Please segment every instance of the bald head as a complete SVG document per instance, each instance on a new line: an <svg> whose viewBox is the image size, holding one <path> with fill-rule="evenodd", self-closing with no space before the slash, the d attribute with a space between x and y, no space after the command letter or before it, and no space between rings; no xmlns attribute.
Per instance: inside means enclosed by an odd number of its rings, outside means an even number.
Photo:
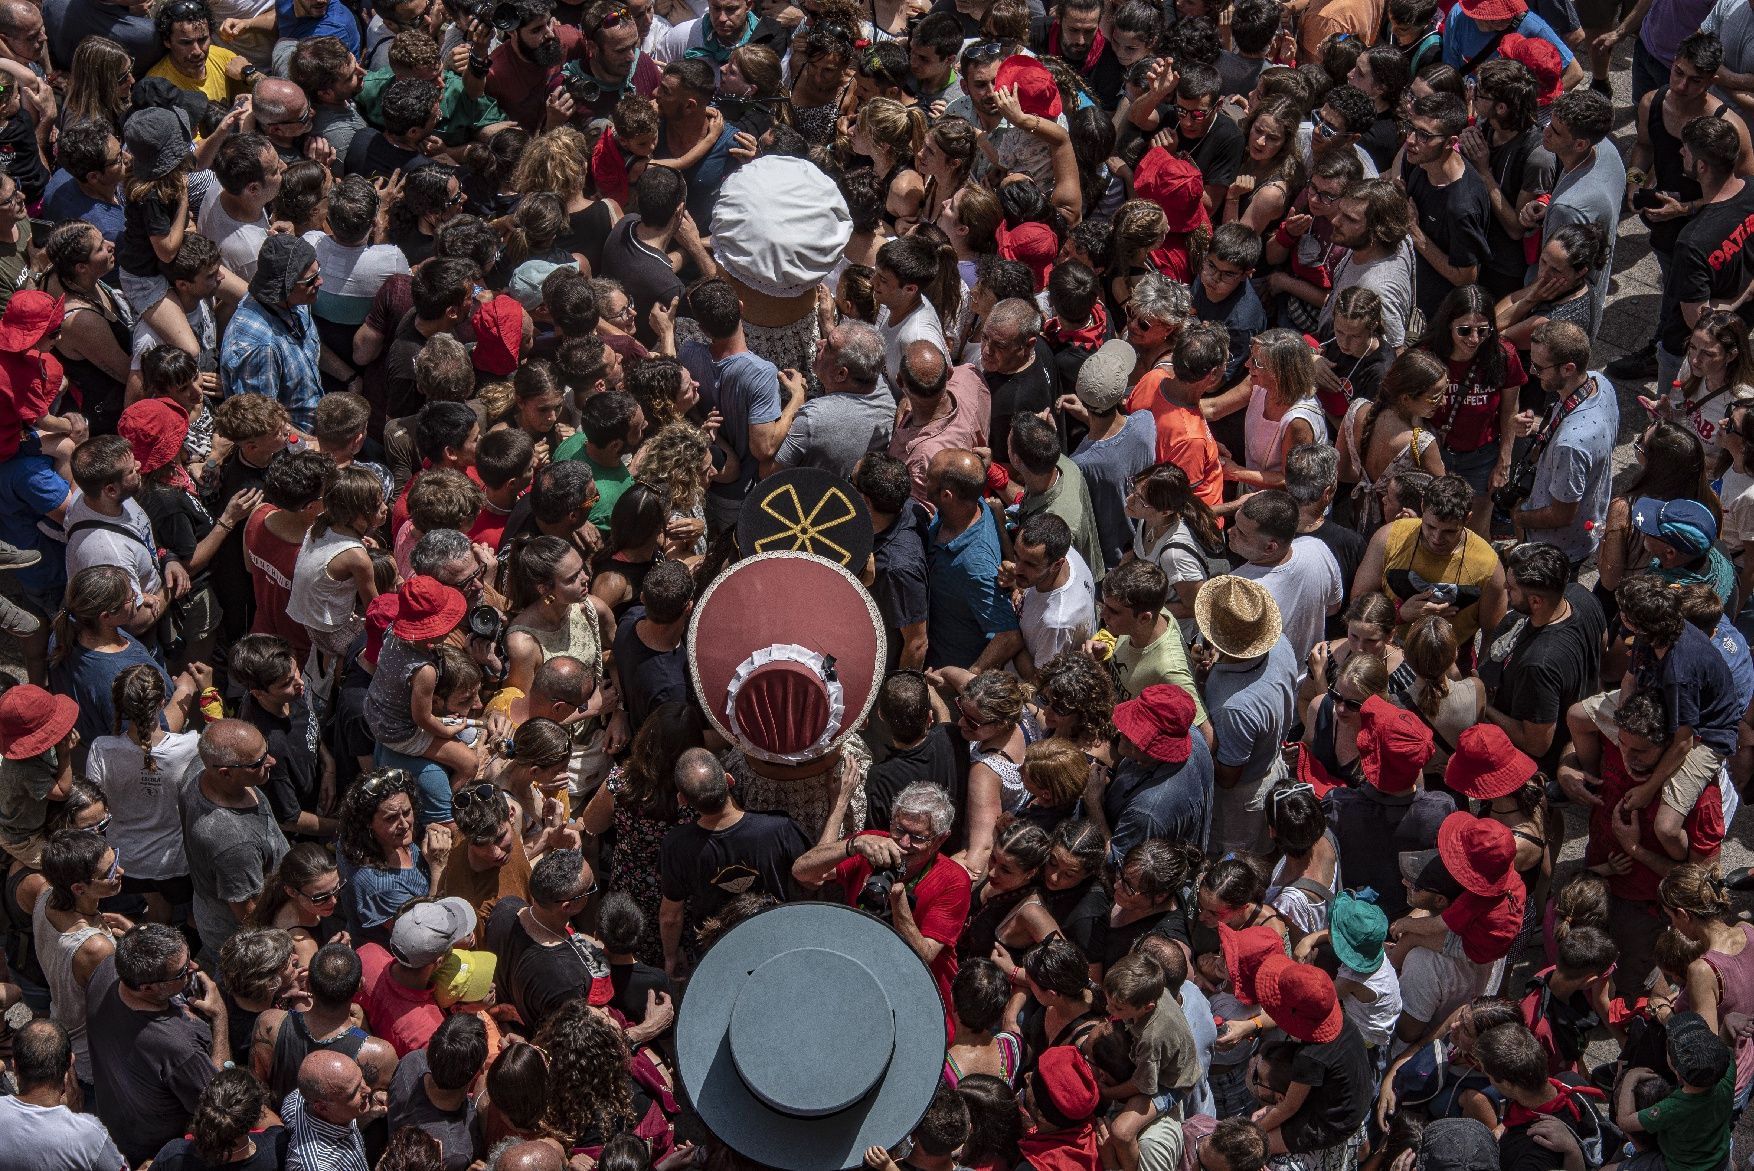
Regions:
<svg viewBox="0 0 1754 1171"><path fill-rule="evenodd" d="M927 488L935 503L942 505L938 498L947 492L954 502L967 505L980 503L985 484L985 466L977 453L964 449L946 449L935 454L929 462L926 477Z"/></svg>
<svg viewBox="0 0 1754 1171"><path fill-rule="evenodd" d="M531 715L547 715L543 708L551 704L560 703L575 708L582 706L589 698L594 688L594 676L581 659L568 655L556 655L545 660L534 672L530 695Z"/></svg>
<svg viewBox="0 0 1754 1171"><path fill-rule="evenodd" d="M211 769L236 768L251 764L258 760L266 750L266 743L262 733L249 723L241 719L229 718L210 722L200 735L198 749L203 764Z"/></svg>
<svg viewBox="0 0 1754 1171"><path fill-rule="evenodd" d="M934 342L916 341L905 346L902 356L900 376L903 391L913 397L935 401L944 390L949 376L949 364L943 352Z"/></svg>
<svg viewBox="0 0 1754 1171"><path fill-rule="evenodd" d="M678 792L690 806L699 813L709 814L721 811L729 798L730 779L718 758L706 748L691 748L680 755L674 768L673 779Z"/></svg>
<svg viewBox="0 0 1754 1171"><path fill-rule="evenodd" d="M301 117L310 104L303 90L291 81L275 78L265 78L257 83L252 94L252 104L259 124L266 132L275 129L294 129L283 125Z"/></svg>
<svg viewBox="0 0 1754 1171"><path fill-rule="evenodd" d="M43 21L40 9L26 0L0 0L0 35L15 37L29 35L43 28Z"/></svg>
<svg viewBox="0 0 1754 1171"><path fill-rule="evenodd" d="M565 1171L565 1163L560 1148L549 1142L508 1140L489 1163L489 1171Z"/></svg>
<svg viewBox="0 0 1754 1171"><path fill-rule="evenodd" d="M369 1096L360 1066L350 1057L334 1051L317 1051L308 1055L300 1065L297 1077L297 1086L308 1110L333 1125L347 1126L363 1114L369 1102Z"/></svg>

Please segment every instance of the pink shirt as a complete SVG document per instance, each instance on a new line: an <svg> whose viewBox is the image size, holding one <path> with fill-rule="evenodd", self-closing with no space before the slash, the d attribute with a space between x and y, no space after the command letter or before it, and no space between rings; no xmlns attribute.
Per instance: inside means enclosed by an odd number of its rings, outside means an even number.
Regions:
<svg viewBox="0 0 1754 1171"><path fill-rule="evenodd" d="M946 389L952 400L952 410L942 418L921 426L907 417L896 427L888 449L889 456L904 460L908 465L915 499L930 507L925 485L927 468L933 456L946 449L974 449L988 446L988 432L991 410L990 393L978 369L970 363L952 369Z"/></svg>

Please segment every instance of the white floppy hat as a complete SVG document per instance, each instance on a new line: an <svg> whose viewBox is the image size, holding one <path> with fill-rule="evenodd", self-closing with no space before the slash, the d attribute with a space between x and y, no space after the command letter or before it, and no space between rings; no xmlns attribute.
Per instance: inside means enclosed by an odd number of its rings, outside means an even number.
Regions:
<svg viewBox="0 0 1754 1171"><path fill-rule="evenodd" d="M809 160L769 155L746 164L725 180L716 203L711 226L715 259L737 281L758 292L775 297L797 297L824 281L841 259L852 232L851 216L836 183Z"/></svg>

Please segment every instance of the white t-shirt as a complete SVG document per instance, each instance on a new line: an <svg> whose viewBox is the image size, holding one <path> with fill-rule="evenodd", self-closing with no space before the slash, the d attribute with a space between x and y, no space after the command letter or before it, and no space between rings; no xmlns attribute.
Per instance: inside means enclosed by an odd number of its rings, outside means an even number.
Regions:
<svg viewBox="0 0 1754 1171"><path fill-rule="evenodd" d="M937 310L928 299L922 297L918 306L898 323L891 323L888 308L879 308L876 324L883 337L885 346L885 368L891 387L899 388L902 356L907 345L920 340L932 342L950 362L947 340L943 331Z"/></svg>
<svg viewBox="0 0 1754 1171"><path fill-rule="evenodd" d="M65 1106L42 1107L22 1101L14 1096L0 1097L0 1167L33 1167L45 1171L126 1171L127 1165L102 1123L94 1115L76 1113Z"/></svg>
<svg viewBox="0 0 1754 1171"><path fill-rule="evenodd" d="M1392 1036L1403 1007L1400 978L1386 956L1376 972L1366 976L1342 965L1339 970L1339 977L1363 985L1375 994L1375 999L1368 1004L1350 997L1341 998L1346 1016L1360 1032L1368 1045L1379 1046L1386 1044Z"/></svg>
<svg viewBox="0 0 1754 1171"><path fill-rule="evenodd" d="M1721 539L1732 548L1737 544L1754 540L1754 481L1732 470L1726 471L1723 481L1725 506L1723 516Z"/></svg>
<svg viewBox="0 0 1754 1171"><path fill-rule="evenodd" d="M202 769L197 750L199 735L193 731L168 733L151 751L157 771L145 770L145 755L139 745L127 736L109 735L96 738L90 746L86 768L88 778L103 789L113 819L107 831L108 841L126 855L128 873L140 878L158 880L180 877L189 874L178 803L184 788Z"/></svg>
<svg viewBox="0 0 1754 1171"><path fill-rule="evenodd" d="M251 280L256 270L259 253L269 234L269 220L264 212L257 222L247 223L234 219L222 207L220 194L216 192L202 208L198 218L198 231L217 244L224 265L246 282Z"/></svg>
<svg viewBox="0 0 1754 1171"><path fill-rule="evenodd" d="M411 272L408 260L400 248L391 244L346 246L325 233L314 231L304 234L303 239L315 248L323 280L313 311L318 318L353 325L362 324L378 291L390 276Z"/></svg>
<svg viewBox="0 0 1754 1171"><path fill-rule="evenodd" d="M1313 536L1300 536L1293 539L1291 554L1284 562L1271 568L1246 563L1235 570L1237 576L1260 582L1277 600L1283 620L1285 635L1301 664L1306 661L1315 643L1322 635L1327 617L1336 611L1344 597L1339 565L1332 552Z"/></svg>
<svg viewBox="0 0 1754 1171"><path fill-rule="evenodd" d="M1094 580L1088 566L1074 548L1067 551L1067 562L1071 571L1065 583L1048 593L1032 587L1024 592L1019 627L1032 660L1038 670L1060 651L1079 649L1096 631L1096 604Z"/></svg>
<svg viewBox="0 0 1754 1171"><path fill-rule="evenodd" d="M200 371L217 371L217 348L219 335L211 304L205 300L197 303L195 310L186 314L192 334L198 339L201 351L197 358L197 366ZM143 356L156 345L165 344L163 338L142 318L135 322L132 341L131 370L141 370Z"/></svg>
<svg viewBox="0 0 1754 1171"><path fill-rule="evenodd" d="M149 519L137 501L130 499L124 502L121 517L107 517L93 510L76 490L75 497L66 514L65 529L70 532L82 521L96 521L132 529L139 537L130 537L106 528L88 528L72 534L67 541L66 571L69 581L85 568L100 565L120 567L130 574L134 584L137 604L162 587L156 560L156 547Z"/></svg>
<svg viewBox="0 0 1754 1171"><path fill-rule="evenodd" d="M1407 952L1399 977L1404 1012L1416 1020L1430 1023L1444 1020L1449 1013L1464 1003L1491 990L1494 975L1503 965L1479 965L1468 959L1462 952L1455 936L1451 933L1446 936L1446 947L1443 954L1421 946ZM1397 1054L1408 1046L1397 1040L1392 1053ZM1452 949L1448 946L1452 941L1458 945Z"/></svg>

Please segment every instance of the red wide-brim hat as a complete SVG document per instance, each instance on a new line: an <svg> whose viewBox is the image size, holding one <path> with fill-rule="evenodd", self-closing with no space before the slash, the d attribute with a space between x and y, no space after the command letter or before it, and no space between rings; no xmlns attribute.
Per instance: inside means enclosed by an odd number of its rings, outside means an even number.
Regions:
<svg viewBox="0 0 1754 1171"><path fill-rule="evenodd" d="M690 674L704 712L714 728L751 756L774 763L797 764L822 758L857 733L875 700L886 661L886 639L877 604L850 571L824 558L797 552L762 553L735 563L707 587L691 617L687 642Z"/></svg>

